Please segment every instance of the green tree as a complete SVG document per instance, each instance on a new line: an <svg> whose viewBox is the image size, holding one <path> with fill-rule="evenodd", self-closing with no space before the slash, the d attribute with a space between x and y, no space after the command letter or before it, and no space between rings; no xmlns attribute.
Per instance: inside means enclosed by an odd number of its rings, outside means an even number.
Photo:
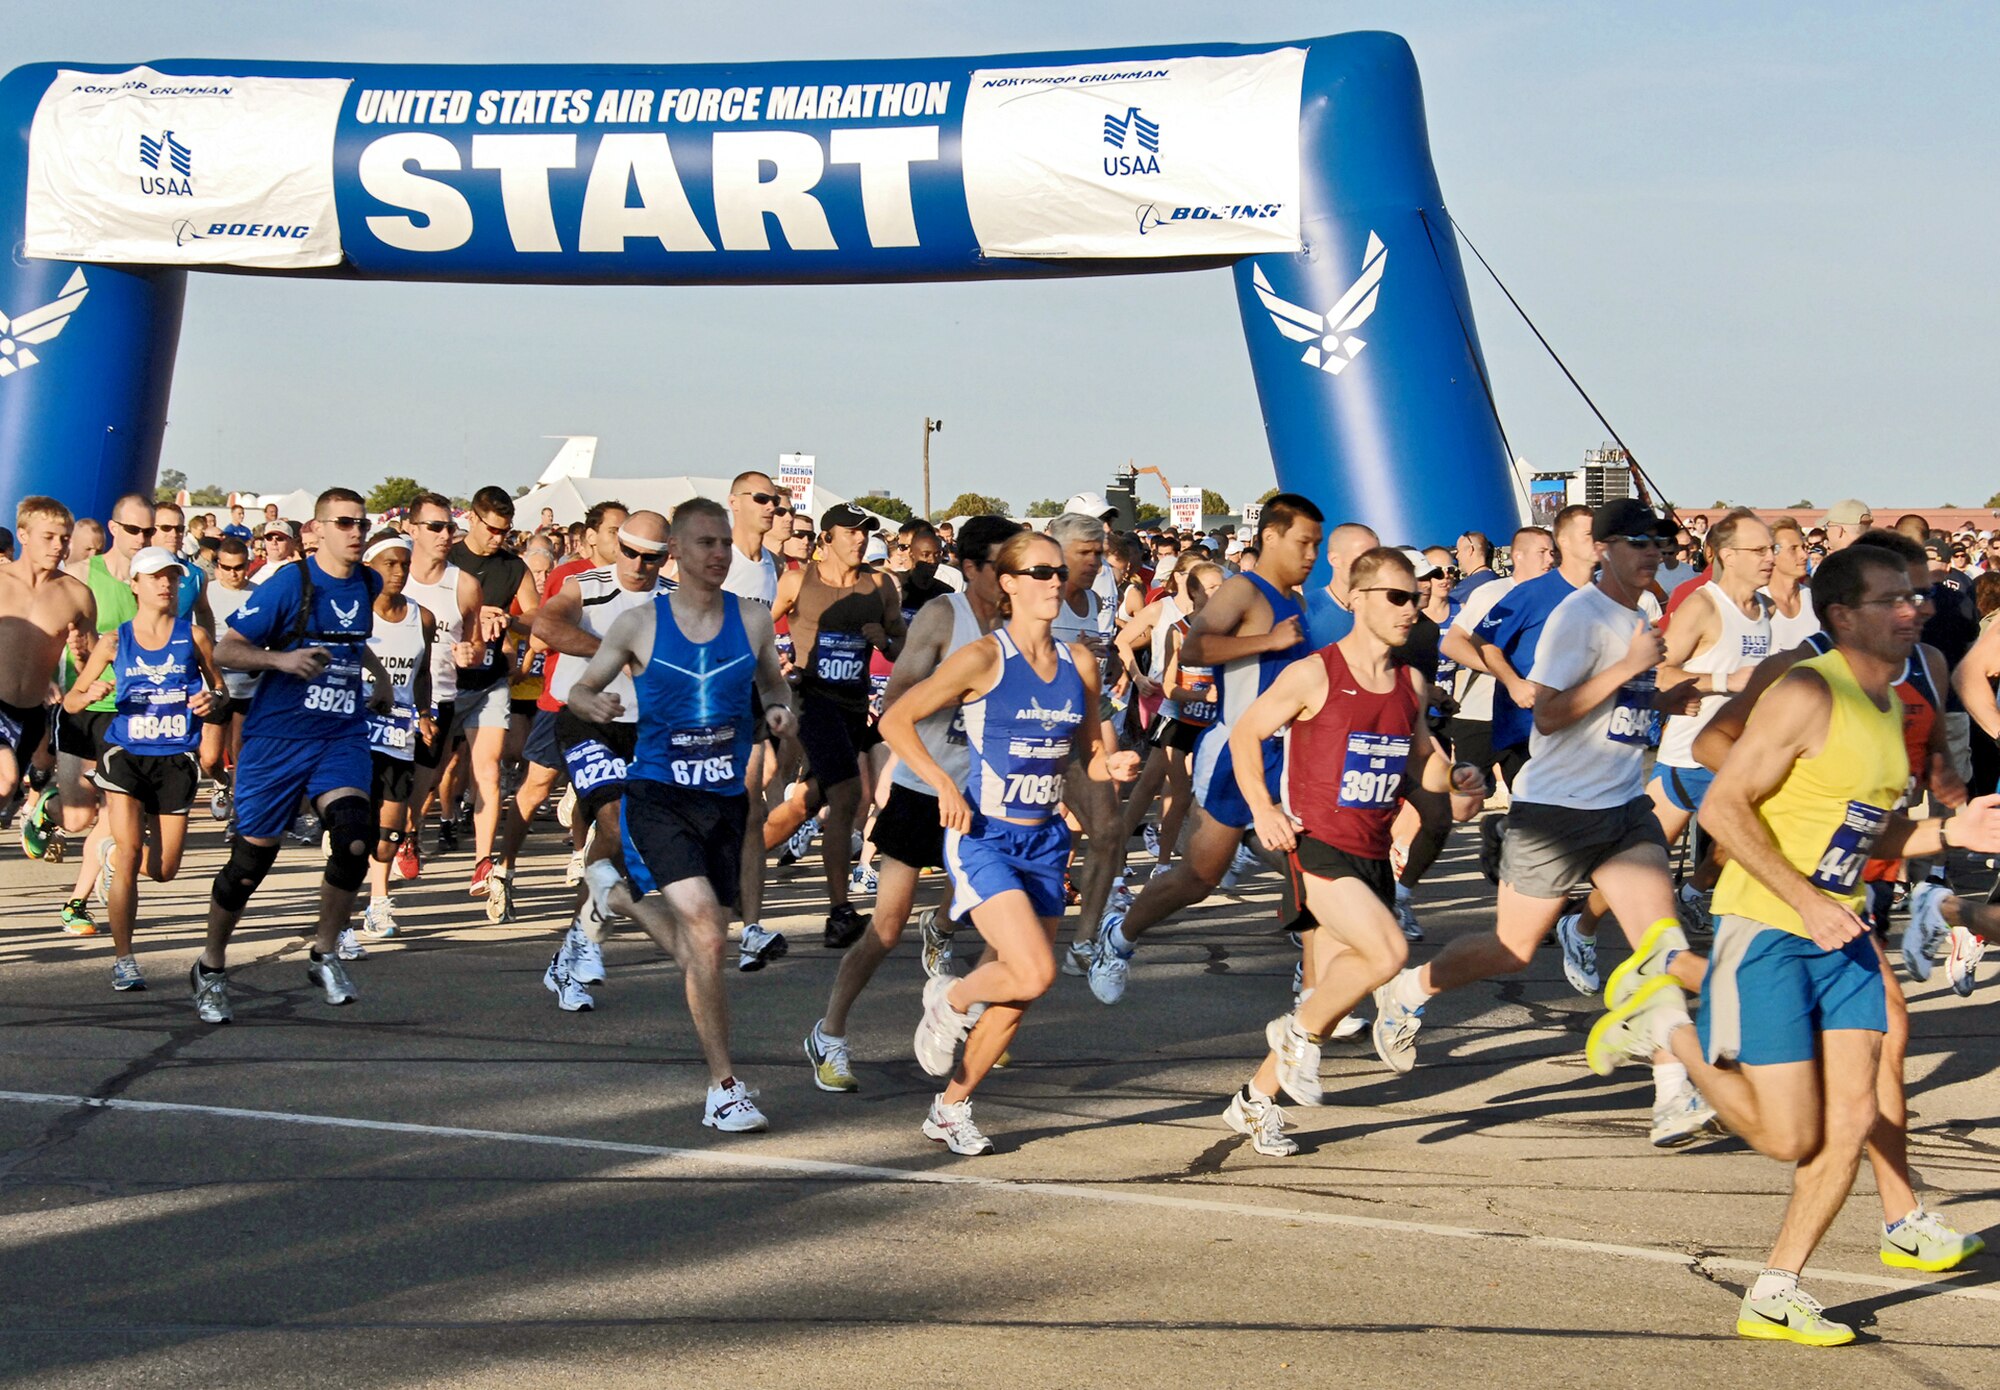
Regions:
<svg viewBox="0 0 2000 1390"><path fill-rule="evenodd" d="M1169 519L1169 513L1159 505L1149 502L1138 502L1135 513L1138 526L1163 526Z"/></svg>
<svg viewBox="0 0 2000 1390"><path fill-rule="evenodd" d="M1054 499L1042 499L1031 503L1027 510L1026 515L1031 518L1052 518L1062 514L1064 507L1062 502Z"/></svg>
<svg viewBox="0 0 2000 1390"><path fill-rule="evenodd" d="M900 524L915 517L915 510L910 504L897 497L870 496L858 499L858 504L870 511Z"/></svg>
<svg viewBox="0 0 2000 1390"><path fill-rule="evenodd" d="M216 485L211 484L190 491L190 505L209 507L227 506L229 501L228 491Z"/></svg>
<svg viewBox="0 0 2000 1390"><path fill-rule="evenodd" d="M1279 487L1273 486L1265 491L1257 500L1260 505L1268 502L1280 492Z"/></svg>
<svg viewBox="0 0 2000 1390"><path fill-rule="evenodd" d="M1815 504L1808 498L1803 498L1792 504L1791 507L1797 509L1811 509Z"/></svg>
<svg viewBox="0 0 2000 1390"><path fill-rule="evenodd" d="M1996 493L1988 499L1985 505L1988 509L2000 508L2000 493Z"/></svg>
<svg viewBox="0 0 2000 1390"><path fill-rule="evenodd" d="M159 474L155 493L156 503L170 503L175 500L178 492L186 487L187 481L185 473L176 469L162 469Z"/></svg>
<svg viewBox="0 0 2000 1390"><path fill-rule="evenodd" d="M933 520L941 520L961 515L994 514L1002 516L1012 515L1011 507L1002 499L968 492L961 494L945 507L933 515Z"/></svg>
<svg viewBox="0 0 2000 1390"><path fill-rule="evenodd" d="M391 476L386 478L370 492L366 505L371 512L379 513L412 505L417 497L426 490L418 481L407 477Z"/></svg>
<svg viewBox="0 0 2000 1390"><path fill-rule="evenodd" d="M1234 510L1221 494L1209 489L1204 489L1202 496L1202 510L1205 516L1225 516L1234 514Z"/></svg>

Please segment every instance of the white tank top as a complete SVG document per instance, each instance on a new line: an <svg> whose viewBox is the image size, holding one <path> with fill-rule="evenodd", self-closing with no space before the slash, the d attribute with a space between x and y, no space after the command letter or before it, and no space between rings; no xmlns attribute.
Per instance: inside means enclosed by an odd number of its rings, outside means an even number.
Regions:
<svg viewBox="0 0 2000 1390"><path fill-rule="evenodd" d="M917 731L929 753L956 785L963 788L970 774L970 751L964 726L963 705L954 705L926 717L917 723ZM947 657L981 638L983 634L969 599L961 592L940 597L951 606L953 627L942 656ZM892 782L928 796L936 796L936 791L899 758L892 766Z"/></svg>
<svg viewBox="0 0 2000 1390"><path fill-rule="evenodd" d="M1748 618L1720 586L1711 580L1689 597L1690 604L1703 595L1714 604L1722 629L1714 642L1705 650L1688 659L1682 668L1691 673L1728 675L1764 660L1772 651L1772 629L1767 600L1759 605L1763 611L1758 618ZM1699 766L1691 751L1695 738L1727 701L1717 694L1703 699L1699 714L1670 716L1661 735L1658 763L1687 769Z"/></svg>
<svg viewBox="0 0 2000 1390"><path fill-rule="evenodd" d="M1821 629L1822 624L1815 611L1810 589L1802 587L1799 592L1800 607L1797 616L1786 617L1773 606L1770 621L1773 651L1780 652L1792 650ZM1767 589L1760 591L1769 597Z"/></svg>
<svg viewBox="0 0 2000 1390"><path fill-rule="evenodd" d="M1095 589L1084 591L1087 612L1079 614L1072 609L1067 594L1059 600L1058 610L1051 629L1057 640L1066 643L1081 642L1097 656L1101 679L1107 669L1112 651L1111 639L1107 631L1111 614L1099 593Z"/></svg>
<svg viewBox="0 0 2000 1390"><path fill-rule="evenodd" d="M573 574L566 582L578 585L581 603L577 626L602 640L620 614L650 604L656 594L670 592L664 579L653 589L627 590L619 583L615 567L605 566ZM565 704L570 690L589 664L587 659L567 655L557 664L548 689L550 698ZM617 694L624 710L616 723L635 723L638 718L638 699L631 674L622 671L606 686L606 694Z"/></svg>
<svg viewBox="0 0 2000 1390"><path fill-rule="evenodd" d="M432 583L421 583L411 576L405 584L405 596L429 612L436 626L437 638L432 651L432 701L441 708L449 705L457 694L457 674L451 646L463 639L463 619L457 596L458 567L447 563L439 580Z"/></svg>
<svg viewBox="0 0 2000 1390"><path fill-rule="evenodd" d="M423 646L421 612L417 603L405 601L405 619L393 622L377 613L373 615L373 624L368 644L391 677L395 700L400 706L414 703L414 684L418 662Z"/></svg>

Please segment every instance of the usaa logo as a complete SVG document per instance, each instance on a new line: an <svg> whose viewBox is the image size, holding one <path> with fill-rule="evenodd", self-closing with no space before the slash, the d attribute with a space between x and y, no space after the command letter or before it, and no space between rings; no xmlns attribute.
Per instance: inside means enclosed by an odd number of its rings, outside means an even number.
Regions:
<svg viewBox="0 0 2000 1390"><path fill-rule="evenodd" d="M176 139L173 131L165 130L157 137L142 134L139 139L139 162L143 172L138 180L141 193L164 196L193 196L192 179L192 152L189 146Z"/></svg>
<svg viewBox="0 0 2000 1390"><path fill-rule="evenodd" d="M1160 142L1160 127L1133 105L1121 116L1107 114L1103 120L1103 143L1121 152L1115 155L1107 154L1102 159L1104 174L1112 177L1142 174L1157 174L1162 172L1158 157Z"/></svg>

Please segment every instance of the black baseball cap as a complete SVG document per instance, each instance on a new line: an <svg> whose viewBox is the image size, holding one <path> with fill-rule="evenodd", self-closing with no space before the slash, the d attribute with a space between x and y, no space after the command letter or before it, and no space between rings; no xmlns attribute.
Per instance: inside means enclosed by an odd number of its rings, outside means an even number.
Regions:
<svg viewBox="0 0 2000 1390"><path fill-rule="evenodd" d="M1621 498L1602 504L1594 511L1592 519L1592 538L1597 541L1609 541L1618 536L1653 536L1666 540L1674 539L1675 530L1669 521L1635 498Z"/></svg>
<svg viewBox="0 0 2000 1390"><path fill-rule="evenodd" d="M865 532L873 532L881 528L879 518L850 503L832 506L820 517L820 529L822 534L835 528L859 529Z"/></svg>

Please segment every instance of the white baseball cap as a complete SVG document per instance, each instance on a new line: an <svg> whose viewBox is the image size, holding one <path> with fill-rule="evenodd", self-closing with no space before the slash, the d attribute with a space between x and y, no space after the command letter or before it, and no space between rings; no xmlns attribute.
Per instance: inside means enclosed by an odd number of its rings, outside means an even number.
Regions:
<svg viewBox="0 0 2000 1390"><path fill-rule="evenodd" d="M157 546L149 546L140 550L133 558L131 572L134 576L153 574L169 569L180 570L185 569L181 562L170 550Z"/></svg>
<svg viewBox="0 0 2000 1390"><path fill-rule="evenodd" d="M1090 491L1071 496L1064 505L1065 513L1076 513L1104 519L1117 515L1118 509L1110 504L1101 493Z"/></svg>
<svg viewBox="0 0 2000 1390"><path fill-rule="evenodd" d="M1411 565L1414 577L1421 580L1442 573L1441 568L1421 552L1413 548L1405 547L1398 551Z"/></svg>

